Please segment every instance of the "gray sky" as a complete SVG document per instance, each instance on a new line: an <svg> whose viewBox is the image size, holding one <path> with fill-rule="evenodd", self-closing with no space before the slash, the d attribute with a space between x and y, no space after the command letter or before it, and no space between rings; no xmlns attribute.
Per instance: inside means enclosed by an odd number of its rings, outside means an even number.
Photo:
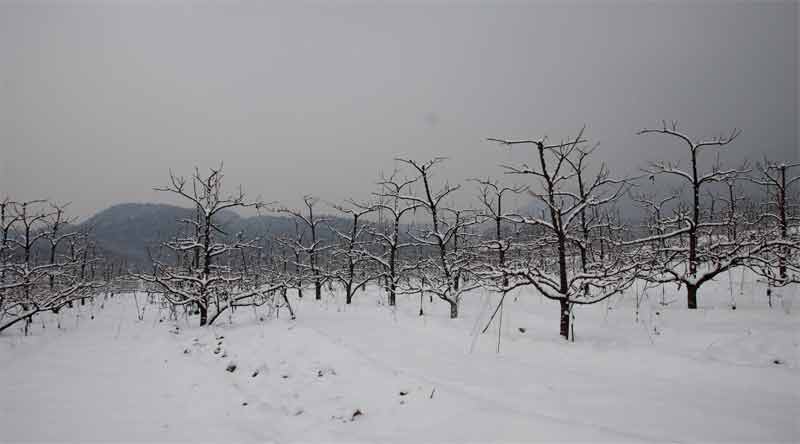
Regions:
<svg viewBox="0 0 800 444"><path fill-rule="evenodd" d="M0 2L0 192L22 200L41 197L72 202L72 213L83 217L115 203L134 201L170 202L151 188L166 183L169 168L188 175L194 166L209 167L224 159L228 185L242 184L249 194L296 205L303 193L314 193L327 200L367 197L380 170L391 170L396 155L424 159L436 155L452 157L440 174L456 183L471 176L501 176L497 163L525 158L484 142L484 137L567 137L586 123L590 139L601 142L599 153L615 173L627 173L657 158L674 158L685 153L667 138L633 135L641 127L658 125L661 119L677 119L684 131L694 136L714 135L737 126L744 131L723 159L798 158L798 4L794 2L641 2L571 2L567 4L524 2L311 3L300 6L283 3L134 3Z"/></svg>

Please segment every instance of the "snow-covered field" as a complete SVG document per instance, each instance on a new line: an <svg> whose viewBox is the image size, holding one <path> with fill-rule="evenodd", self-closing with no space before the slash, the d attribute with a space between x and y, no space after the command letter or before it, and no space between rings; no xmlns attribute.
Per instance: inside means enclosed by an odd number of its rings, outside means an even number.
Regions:
<svg viewBox="0 0 800 444"><path fill-rule="evenodd" d="M197 318L161 322L157 307L149 305L141 322L130 294L61 314L59 330L55 314L34 323L31 336L23 337L17 328L0 336L0 441L155 441L368 442L649 441L800 442L800 300L793 289L779 291L770 310L762 287L733 277L736 310L732 309L730 283L726 278L700 294L700 310L686 311L683 293L667 287L666 300L678 299L667 307L660 305L661 290L652 290L643 302L636 322L633 294L576 311L575 344L558 339L558 307L529 290L508 296L503 315L499 355L496 322L485 335L479 335L498 296L479 291L465 297L461 320L448 320L446 305L424 299L425 317L418 317L419 297L402 297L395 313L382 305L376 288L357 295L354 306L345 306L340 298L294 300L298 319L259 320L260 314L245 308L211 328L196 328Z"/></svg>

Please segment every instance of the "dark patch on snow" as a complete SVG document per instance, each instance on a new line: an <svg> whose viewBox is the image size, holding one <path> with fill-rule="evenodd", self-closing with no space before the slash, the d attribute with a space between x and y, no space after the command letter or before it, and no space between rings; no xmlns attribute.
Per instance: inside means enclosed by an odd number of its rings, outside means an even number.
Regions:
<svg viewBox="0 0 800 444"><path fill-rule="evenodd" d="M322 368L317 370L317 377L322 377L326 375L336 376L336 372L334 369L330 368Z"/></svg>
<svg viewBox="0 0 800 444"><path fill-rule="evenodd" d="M227 365L226 370L231 373L232 373L237 369L237 365L233 362L231 362Z"/></svg>
<svg viewBox="0 0 800 444"><path fill-rule="evenodd" d="M360 409L356 409L353 413L350 420L353 421L359 416L363 416L363 414L361 410Z"/></svg>

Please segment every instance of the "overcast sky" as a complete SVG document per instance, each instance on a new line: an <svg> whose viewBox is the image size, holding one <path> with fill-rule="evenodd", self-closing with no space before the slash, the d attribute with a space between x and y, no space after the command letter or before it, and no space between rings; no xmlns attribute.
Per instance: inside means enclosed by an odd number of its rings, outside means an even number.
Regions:
<svg viewBox="0 0 800 444"><path fill-rule="evenodd" d="M798 158L798 4L794 2L628 2L515 2L315 3L299 6L287 3L205 2L41 3L1 1L0 6L0 192L18 199L43 198L72 202L72 214L86 216L117 202L169 202L151 188L166 183L169 168L183 174L224 161L228 185L243 185L248 193L295 206L306 192L333 201L367 197L380 170L392 170L396 155L424 159L437 155L451 157L440 174L455 183L472 176L501 176L497 163L520 158L484 141L485 137L566 138L586 124L588 137L601 143L599 154L621 175L658 158L675 158L684 151L669 139L633 134L644 126L657 126L662 119L677 119L685 131L696 138L740 128L744 131L723 159Z"/></svg>

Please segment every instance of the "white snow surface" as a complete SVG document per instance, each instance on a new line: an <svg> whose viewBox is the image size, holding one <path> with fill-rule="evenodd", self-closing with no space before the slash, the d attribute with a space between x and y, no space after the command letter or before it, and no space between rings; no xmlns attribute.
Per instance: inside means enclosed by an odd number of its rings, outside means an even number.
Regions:
<svg viewBox="0 0 800 444"><path fill-rule="evenodd" d="M36 319L27 338L17 327L0 335L0 442L40 441L367 442L529 442L533 441L630 442L800 442L800 305L791 308L797 289L776 289L769 309L763 286L735 274L700 290L698 311L686 310L684 293L665 286L668 306L661 305L661 288L648 291L636 322L633 291L603 303L576 309L575 343L558 338L558 305L527 289L508 295L503 313L501 351L497 353L497 319L486 334L479 335L499 296L479 290L462 297L461 320L447 320L448 304L424 299L425 316L418 317L419 296L400 296L396 311L382 304L384 296L377 287L356 294L354 305L345 306L342 295L327 295L323 301L292 298L298 318L260 319L267 310L242 309L209 328L198 328L196 315L169 322L154 304L146 308L143 322L138 320L132 293ZM232 362L237 370L225 371Z"/></svg>

